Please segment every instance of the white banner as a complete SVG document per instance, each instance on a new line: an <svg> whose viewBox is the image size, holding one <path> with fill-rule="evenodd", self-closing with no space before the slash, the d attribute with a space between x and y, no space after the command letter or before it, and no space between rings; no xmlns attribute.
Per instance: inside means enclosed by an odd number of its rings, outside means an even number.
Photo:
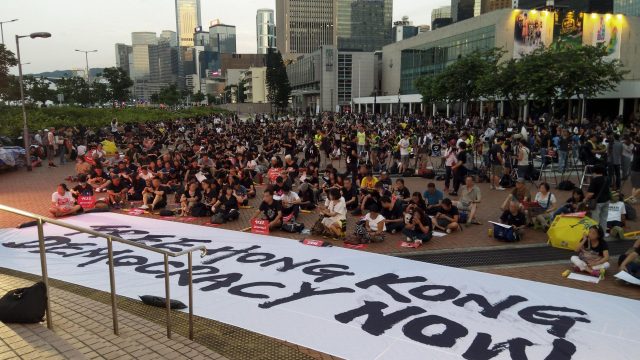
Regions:
<svg viewBox="0 0 640 360"><path fill-rule="evenodd" d="M447 267L336 247L322 248L303 245L297 241L172 222L107 213L71 217L66 221L161 248L177 251L203 243L210 252L205 258L194 257L194 314L220 321L347 359L636 359L640 340L640 302L628 299L472 271ZM105 291L109 290L106 241L47 224L45 230L50 277ZM115 243L114 248L118 294L133 298L143 295L164 296L162 256ZM36 227L6 230L0 234L0 266L36 274L40 273ZM188 304L186 257L170 260L171 297Z"/></svg>

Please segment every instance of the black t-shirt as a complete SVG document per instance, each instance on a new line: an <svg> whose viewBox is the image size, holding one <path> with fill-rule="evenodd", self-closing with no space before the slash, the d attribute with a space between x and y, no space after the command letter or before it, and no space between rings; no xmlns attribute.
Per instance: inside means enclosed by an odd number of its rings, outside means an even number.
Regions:
<svg viewBox="0 0 640 360"><path fill-rule="evenodd" d="M152 186L152 189L155 191L163 191L162 198L162 202L165 202L166 204L167 198L167 191L169 190L167 186L160 184L157 188Z"/></svg>
<svg viewBox="0 0 640 360"><path fill-rule="evenodd" d="M559 150L562 151L568 151L571 139L570 137L566 137L566 138L561 136L559 139Z"/></svg>
<svg viewBox="0 0 640 360"><path fill-rule="evenodd" d="M357 191L355 187L351 185L351 189L346 189L346 187L343 187L342 190L342 195L344 198L346 203L347 202L351 200L351 199L356 198L356 203L357 201Z"/></svg>
<svg viewBox="0 0 640 360"><path fill-rule="evenodd" d="M504 211L500 218L501 222L507 225L512 225L518 227L522 226L526 224L526 218L524 213L519 211L516 215L512 214L509 210L505 210L507 211Z"/></svg>
<svg viewBox="0 0 640 360"><path fill-rule="evenodd" d="M94 190L92 186L88 184L86 184L83 186L79 184L74 187L73 190L78 193L78 196L93 196L94 194ZM76 197L77 199L77 197L74 193L74 197Z"/></svg>
<svg viewBox="0 0 640 360"><path fill-rule="evenodd" d="M386 218L384 219L394 220L402 218L404 217L403 210L402 201L398 200L393 204L393 205L391 209L388 210L384 208L381 210L381 214Z"/></svg>
<svg viewBox="0 0 640 360"><path fill-rule="evenodd" d="M549 134L545 134L547 135L541 135L540 138L540 147L543 148L548 148L551 138Z"/></svg>
<svg viewBox="0 0 640 360"><path fill-rule="evenodd" d="M346 149L347 153L346 160L347 166L348 168L352 168L357 167L358 163L357 146L355 142L349 142ZM353 154L356 153L356 155Z"/></svg>
<svg viewBox="0 0 640 360"><path fill-rule="evenodd" d="M494 144L489 151L489 155L490 159L492 165L498 165L496 166L502 165L498 157L498 154L501 154L503 159L504 159L504 150L503 150L501 145L499 144Z"/></svg>
<svg viewBox="0 0 640 360"><path fill-rule="evenodd" d="M452 218L457 215L459 215L459 211L457 207L452 205L449 210L445 210L442 206L437 207L437 212L447 216L448 217Z"/></svg>
<svg viewBox="0 0 640 360"><path fill-rule="evenodd" d="M206 191L202 191L202 197L203 203L213 205L215 202L215 200L218 196L218 192L213 188L211 188Z"/></svg>
<svg viewBox="0 0 640 360"><path fill-rule="evenodd" d="M596 176L591 179L591 181L587 191L594 194L594 198L596 198L598 203L604 203L610 200L609 183L608 179L605 178L605 176Z"/></svg>
<svg viewBox="0 0 640 360"><path fill-rule="evenodd" d="M392 182L390 178L385 178L387 179L380 179L378 182L382 184L382 185L385 190L389 190L392 184Z"/></svg>
<svg viewBox="0 0 640 360"><path fill-rule="evenodd" d="M227 212L233 209L238 209L238 202L236 197L232 195L228 198L225 193L219 197L219 201L221 202L221 209Z"/></svg>
<svg viewBox="0 0 640 360"><path fill-rule="evenodd" d="M608 250L608 245L606 241L604 240L599 240L598 245L594 248L588 239L587 241L583 247L585 250L590 251L603 257L604 251Z"/></svg>
<svg viewBox="0 0 640 360"><path fill-rule="evenodd" d="M401 190L396 190L394 194L402 199L408 199L412 196L411 195L407 187L403 187L403 189Z"/></svg>
<svg viewBox="0 0 640 360"><path fill-rule="evenodd" d="M275 220L278 215L279 214L277 213L282 211L281 201L273 200L272 204L268 204L264 201L260 204L259 210L266 216L269 221L271 221Z"/></svg>
<svg viewBox="0 0 640 360"><path fill-rule="evenodd" d="M120 193L122 191L126 189L128 189L125 182L121 180L120 179L120 183L117 185L116 185L112 182L105 188L116 193Z"/></svg>
<svg viewBox="0 0 640 360"><path fill-rule="evenodd" d="M296 145L297 144L295 139L288 139L283 142L289 146L285 146L285 154L288 154L292 155L295 153Z"/></svg>

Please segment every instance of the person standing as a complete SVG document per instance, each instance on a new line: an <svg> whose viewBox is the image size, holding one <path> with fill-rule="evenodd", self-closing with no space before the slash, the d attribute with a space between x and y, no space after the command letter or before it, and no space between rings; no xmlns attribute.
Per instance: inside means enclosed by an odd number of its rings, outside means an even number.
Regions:
<svg viewBox="0 0 640 360"><path fill-rule="evenodd" d="M506 190L500 185L500 181L504 172L504 168L505 160L504 151L502 147L504 141L504 137L498 137L495 142L492 146L489 151L489 157L491 168L491 189L493 189L501 191Z"/></svg>
<svg viewBox="0 0 640 360"><path fill-rule="evenodd" d="M47 155L48 163L49 167L56 167L56 166L53 161L55 153L56 146L55 135L55 128L51 128L47 133L46 131L46 136L47 142L46 140L47 148Z"/></svg>
<svg viewBox="0 0 640 360"><path fill-rule="evenodd" d="M622 153L622 161L621 176L623 181L625 181L629 178L631 169L631 164L634 157L634 150L635 146L632 142L630 136L625 136L622 144L623 148Z"/></svg>
<svg viewBox="0 0 640 360"><path fill-rule="evenodd" d="M620 134L615 134L609 136L608 151L608 157L609 175L611 178L611 182L614 191L618 191L621 186L621 174L622 158L623 146L620 140Z"/></svg>
<svg viewBox="0 0 640 360"><path fill-rule="evenodd" d="M400 160L401 158L399 169L399 174L403 174L405 170L407 170L409 166L409 156L410 152L409 151L410 143L408 133L404 133L402 139L399 141L398 146L400 153Z"/></svg>
<svg viewBox="0 0 640 360"><path fill-rule="evenodd" d="M598 222L602 229L606 229L610 196L610 181L604 174L604 167L600 165L595 165L593 170L594 174L592 178L585 197L585 201L588 202L593 199L595 204L594 208L590 208L591 212L591 218Z"/></svg>

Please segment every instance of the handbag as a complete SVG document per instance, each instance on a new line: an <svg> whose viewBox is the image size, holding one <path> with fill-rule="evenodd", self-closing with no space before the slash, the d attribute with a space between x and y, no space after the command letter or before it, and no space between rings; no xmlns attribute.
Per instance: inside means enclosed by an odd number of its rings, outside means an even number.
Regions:
<svg viewBox="0 0 640 360"><path fill-rule="evenodd" d="M43 282L39 282L29 287L16 289L8 292L0 299L0 322L9 323L38 323L42 321L44 317L46 308L46 288Z"/></svg>

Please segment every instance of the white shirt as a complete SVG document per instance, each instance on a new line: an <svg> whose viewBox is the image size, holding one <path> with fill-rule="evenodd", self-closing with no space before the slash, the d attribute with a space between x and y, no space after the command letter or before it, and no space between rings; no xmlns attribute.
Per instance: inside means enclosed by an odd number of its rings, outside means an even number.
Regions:
<svg viewBox="0 0 640 360"><path fill-rule="evenodd" d="M334 213L338 214L330 218L336 221L345 220L347 212L346 203L344 197L340 197L337 201L330 201L328 198L325 202L325 205L329 211L329 212Z"/></svg>
<svg viewBox="0 0 640 360"><path fill-rule="evenodd" d="M372 231L378 231L378 224L386 219L380 214L374 219L371 218L371 214L367 213L363 219L369 224L371 232ZM386 225L383 225L383 231L386 231Z"/></svg>
<svg viewBox="0 0 640 360"><path fill-rule="evenodd" d="M540 192L538 192L535 196L535 197L534 201L538 203L542 208L547 209L556 204L556 199L555 195L551 193L546 193L548 194L544 195Z"/></svg>
<svg viewBox="0 0 640 360"><path fill-rule="evenodd" d="M408 152L409 144L409 140L405 138L403 138L399 141L398 145L400 149L400 154L401 156L405 156L409 155L409 150Z"/></svg>
<svg viewBox="0 0 640 360"><path fill-rule="evenodd" d="M622 221L622 215L626 215L626 211L624 202L620 201L614 203L610 201L608 208L608 213L607 222L614 221Z"/></svg>
<svg viewBox="0 0 640 360"><path fill-rule="evenodd" d="M65 192L65 195L60 195L57 191L52 194L51 201L56 204L57 207L68 209L72 207L74 205L75 201L75 200L70 192Z"/></svg>
<svg viewBox="0 0 640 360"><path fill-rule="evenodd" d="M297 193L293 191L289 191L289 193L284 193L281 195L281 199L283 208L289 208L293 206L293 202L294 202L300 199Z"/></svg>
<svg viewBox="0 0 640 360"><path fill-rule="evenodd" d="M87 147L84 145L79 145L76 150L77 150L77 155L79 156L83 156L85 155L87 151Z"/></svg>

